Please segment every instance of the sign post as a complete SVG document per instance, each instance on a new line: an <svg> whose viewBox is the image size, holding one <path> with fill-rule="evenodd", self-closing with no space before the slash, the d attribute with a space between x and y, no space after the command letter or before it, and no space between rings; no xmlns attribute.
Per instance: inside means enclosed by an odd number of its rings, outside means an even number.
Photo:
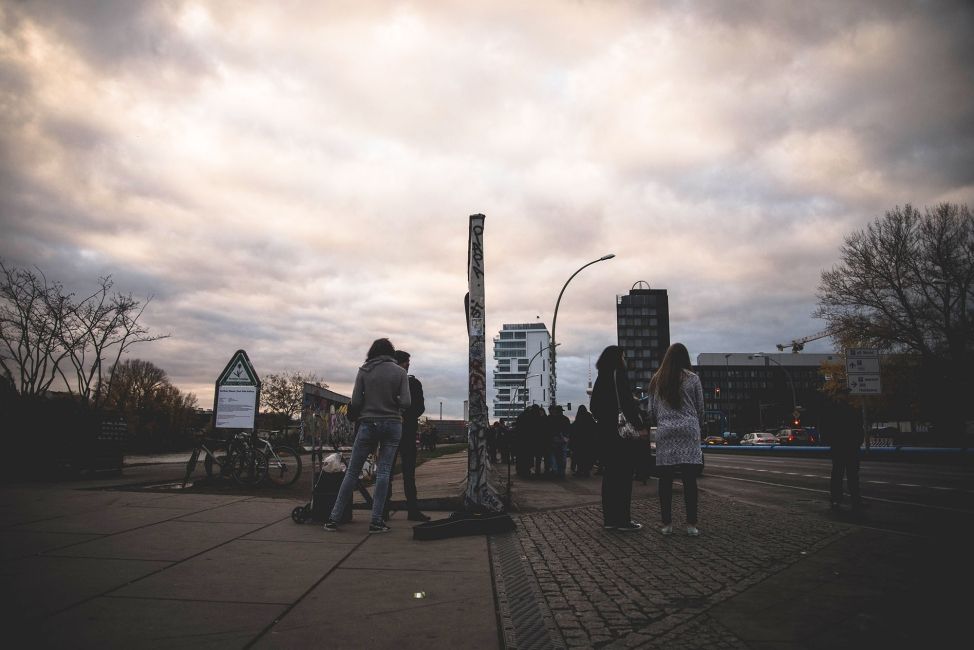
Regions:
<svg viewBox="0 0 974 650"><path fill-rule="evenodd" d="M881 380L879 350L874 348L851 348L846 351L846 372L849 391L851 395L860 395L861 399L863 419L863 432L867 451L870 446L869 426L866 405L866 396L881 394Z"/></svg>

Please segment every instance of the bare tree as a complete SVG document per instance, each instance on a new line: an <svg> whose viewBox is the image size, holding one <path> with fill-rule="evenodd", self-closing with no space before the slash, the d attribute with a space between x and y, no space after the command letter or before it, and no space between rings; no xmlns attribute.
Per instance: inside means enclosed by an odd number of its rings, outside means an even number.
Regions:
<svg viewBox="0 0 974 650"><path fill-rule="evenodd" d="M0 260L0 368L22 396L36 396L47 392L59 377L66 389L77 394L87 404L99 407L102 397L98 387L110 388L110 380L105 382L105 371L115 365L126 350L136 343L154 341L169 335L152 335L139 321L151 298L142 303L129 294L113 293L111 276L100 278L98 290L78 301L57 282L50 282L41 272L6 267Z"/></svg>
<svg viewBox="0 0 974 650"><path fill-rule="evenodd" d="M35 396L44 394L58 377L59 365L71 350L63 345L62 332L65 321L71 309L71 295L65 293L60 283L48 281L41 272L7 267L0 260L0 345L0 365L5 375L21 396Z"/></svg>
<svg viewBox="0 0 974 650"><path fill-rule="evenodd" d="M102 402L102 394L95 389L103 384L105 370L115 367L124 352L135 343L149 342L169 337L166 335L153 335L139 321L151 297L143 303L133 298L131 294L111 293L113 282L110 276L99 278L99 288L72 309L62 329L62 345L69 350L68 358L74 370L74 382L66 381L69 385L73 384L83 400L97 407ZM111 376L106 385L111 388Z"/></svg>
<svg viewBox="0 0 974 650"><path fill-rule="evenodd" d="M891 210L864 229L848 236L841 250L841 263L822 274L818 294L818 307L813 315L826 320L842 339L895 352L914 353L920 355L922 372L933 388L929 395L932 419L949 432L962 433L966 409L962 397L970 395L971 382L966 369L972 358L974 339L974 222L968 206L943 203L921 213L911 205Z"/></svg>

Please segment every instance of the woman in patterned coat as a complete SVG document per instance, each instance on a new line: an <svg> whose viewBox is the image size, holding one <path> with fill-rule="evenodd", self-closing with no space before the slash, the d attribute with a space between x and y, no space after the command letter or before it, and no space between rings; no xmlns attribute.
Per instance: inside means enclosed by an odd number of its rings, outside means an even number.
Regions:
<svg viewBox="0 0 974 650"><path fill-rule="evenodd" d="M680 343L674 343L668 349L659 368L650 381L650 411L657 424L656 462L660 478L658 488L663 526L661 532L665 535L671 535L673 477L679 472L682 479L686 511L687 534L693 536L700 535L697 528L698 494L697 481L703 462L701 446L701 425L704 413L703 392L699 377L691 371L690 357L686 347Z"/></svg>

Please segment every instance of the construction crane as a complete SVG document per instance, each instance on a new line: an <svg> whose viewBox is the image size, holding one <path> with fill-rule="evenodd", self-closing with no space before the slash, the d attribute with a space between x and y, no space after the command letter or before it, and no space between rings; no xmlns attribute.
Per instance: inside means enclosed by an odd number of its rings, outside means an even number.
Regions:
<svg viewBox="0 0 974 650"><path fill-rule="evenodd" d="M792 340L790 343L784 344L776 344L776 348L780 351L783 351L787 348L791 348L793 353L798 353L802 351L806 343L827 337L833 334L833 329L829 328L815 334Z"/></svg>

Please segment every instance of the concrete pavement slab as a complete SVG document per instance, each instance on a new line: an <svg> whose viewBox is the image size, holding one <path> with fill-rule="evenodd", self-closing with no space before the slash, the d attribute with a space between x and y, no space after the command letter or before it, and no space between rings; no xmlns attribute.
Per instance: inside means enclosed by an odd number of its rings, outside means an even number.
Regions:
<svg viewBox="0 0 974 650"><path fill-rule="evenodd" d="M358 544L367 532L367 526L363 526L359 535L336 535L323 531L321 523L311 522L297 524L290 518L259 529L243 537L243 539L268 541L316 543L326 542L330 544Z"/></svg>
<svg viewBox="0 0 974 650"><path fill-rule="evenodd" d="M289 604L296 601L354 548L344 544L287 542L248 540L237 540L172 567L163 572L127 586L112 595L130 597L207 600L216 601Z"/></svg>
<svg viewBox="0 0 974 650"><path fill-rule="evenodd" d="M433 568L439 571L480 572L484 570L488 553L486 536L459 537L432 541L417 541L412 539L412 522L405 521L405 516L398 515L388 522L392 529L390 533L370 536L366 543L342 564L342 569L361 569L380 570L386 569L423 571ZM342 531L355 529L355 523L342 526ZM368 529L364 521L361 526L362 533Z"/></svg>
<svg viewBox="0 0 974 650"><path fill-rule="evenodd" d="M474 648L488 650L500 647L489 568L482 562L482 571L459 574L453 571L384 569L374 570L340 568L330 575L293 609L256 644L257 648L299 648L317 646L382 649ZM425 593L425 598L417 599L415 593Z"/></svg>
<svg viewBox="0 0 974 650"><path fill-rule="evenodd" d="M14 529L21 530L109 535L167 521L192 513L195 509L146 508L136 506L126 505L124 506L109 506L89 509L85 511L19 525Z"/></svg>
<svg viewBox="0 0 974 650"><path fill-rule="evenodd" d="M0 533L0 561L32 556L63 547L72 545L100 537L101 536L93 534L61 533L4 529Z"/></svg>
<svg viewBox="0 0 974 650"><path fill-rule="evenodd" d="M263 501L252 499L247 499L189 514L181 518L181 521L203 521L217 523L257 523L266 524L285 518L290 519L290 513L293 506L289 506L290 501L280 500L269 500Z"/></svg>
<svg viewBox="0 0 974 650"><path fill-rule="evenodd" d="M262 524L246 523L221 523L175 520L142 527L137 529L106 536L56 551L59 556L96 557L136 560L162 560L172 562L180 561L221 545L257 529Z"/></svg>
<svg viewBox="0 0 974 650"><path fill-rule="evenodd" d="M279 605L106 597L101 597L55 616L34 634L30 646L42 648L76 648L168 650L184 650L188 648L214 650L242 648L285 610Z"/></svg>
<svg viewBox="0 0 974 650"><path fill-rule="evenodd" d="M23 629L25 623L36 621L55 612L101 594L166 567L169 563L163 562L39 556L0 563L0 581L3 585L4 595L4 605L1 610L5 629Z"/></svg>

